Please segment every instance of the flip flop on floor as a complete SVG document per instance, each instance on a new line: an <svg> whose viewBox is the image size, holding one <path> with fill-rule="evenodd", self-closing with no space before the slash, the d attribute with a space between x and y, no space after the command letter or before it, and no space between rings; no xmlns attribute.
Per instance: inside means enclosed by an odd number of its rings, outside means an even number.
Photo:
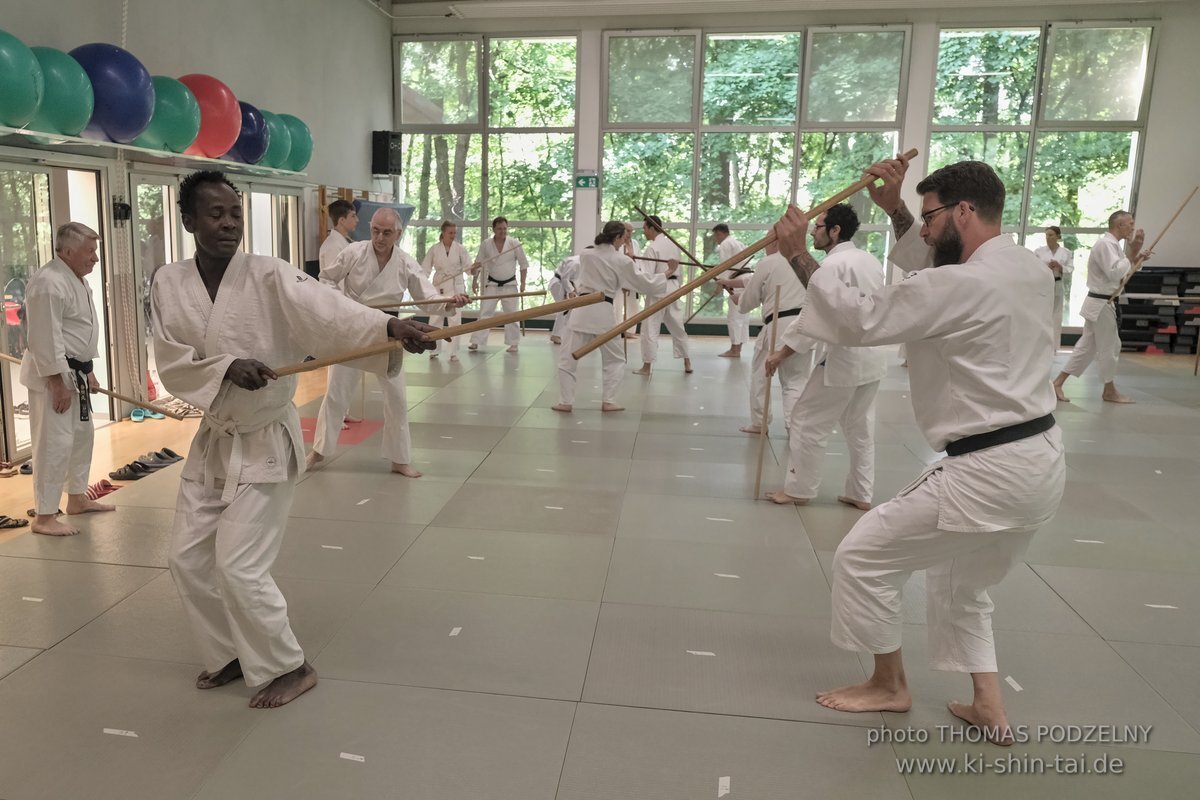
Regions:
<svg viewBox="0 0 1200 800"><path fill-rule="evenodd" d="M19 473L25 475L31 475L33 470L32 462L27 462L19 467Z"/></svg>
<svg viewBox="0 0 1200 800"><path fill-rule="evenodd" d="M4 515L0 515L0 529L11 529L24 527L28 525L28 520L14 518Z"/></svg>
<svg viewBox="0 0 1200 800"><path fill-rule="evenodd" d="M146 412L140 408L134 408L131 412L130 417L131 421L137 423L143 422L146 417Z"/></svg>
<svg viewBox="0 0 1200 800"><path fill-rule="evenodd" d="M0 468L0 478L7 478L12 477L19 474L19 468L14 466L15 467L10 467Z"/></svg>
<svg viewBox="0 0 1200 800"><path fill-rule="evenodd" d="M182 460L185 458L172 450L164 447L158 452L163 454L173 459L178 460Z"/></svg>
<svg viewBox="0 0 1200 800"><path fill-rule="evenodd" d="M165 415L159 412L151 410L145 410L145 416L146 418L158 420L165 419Z"/></svg>
<svg viewBox="0 0 1200 800"><path fill-rule="evenodd" d="M116 470L109 473L109 477L118 481L131 481L138 480L150 473L144 469L140 470L136 469L131 465L126 465Z"/></svg>

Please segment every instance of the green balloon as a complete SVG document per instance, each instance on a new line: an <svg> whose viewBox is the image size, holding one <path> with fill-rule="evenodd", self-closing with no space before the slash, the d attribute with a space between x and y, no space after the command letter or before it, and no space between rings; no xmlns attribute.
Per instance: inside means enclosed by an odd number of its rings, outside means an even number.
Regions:
<svg viewBox="0 0 1200 800"><path fill-rule="evenodd" d="M37 58L30 48L13 35L0 29L0 125L17 128L27 125L35 116L44 94L44 76Z"/></svg>
<svg viewBox="0 0 1200 800"><path fill-rule="evenodd" d="M268 148L262 159L258 163L263 166L274 168L285 168L292 147L291 132L287 124L281 119L281 115L276 115L264 109L259 108L266 122L268 129Z"/></svg>
<svg viewBox="0 0 1200 800"><path fill-rule="evenodd" d="M181 153L192 144L199 132L201 121L201 113L197 99L188 87L178 80L165 76L152 76L155 93L155 106L149 126L134 140L134 144L151 149Z"/></svg>
<svg viewBox="0 0 1200 800"><path fill-rule="evenodd" d="M282 166L286 169L298 172L303 170L311 159L313 148L311 133L306 123L294 116L287 114L279 114L278 117L285 123L291 134L291 146L289 155L286 161Z"/></svg>
<svg viewBox="0 0 1200 800"><path fill-rule="evenodd" d="M36 130L72 136L79 134L90 121L94 108L94 93L90 79L80 63L67 53L50 47L33 47L32 51L40 64L44 78L44 97L29 127Z"/></svg>

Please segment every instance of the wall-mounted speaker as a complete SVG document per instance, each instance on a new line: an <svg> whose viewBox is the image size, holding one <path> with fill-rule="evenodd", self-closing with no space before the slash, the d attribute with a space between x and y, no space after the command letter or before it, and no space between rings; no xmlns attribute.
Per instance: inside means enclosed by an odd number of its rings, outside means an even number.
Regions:
<svg viewBox="0 0 1200 800"><path fill-rule="evenodd" d="M402 175L401 144L401 134L393 131L372 131L372 173L376 175Z"/></svg>

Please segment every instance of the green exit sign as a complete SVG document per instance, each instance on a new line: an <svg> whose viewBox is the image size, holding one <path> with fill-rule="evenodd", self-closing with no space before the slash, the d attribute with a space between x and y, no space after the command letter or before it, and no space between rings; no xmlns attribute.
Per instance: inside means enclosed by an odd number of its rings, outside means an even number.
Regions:
<svg viewBox="0 0 1200 800"><path fill-rule="evenodd" d="M598 176L594 175L577 175L575 178L575 188L580 189L598 189Z"/></svg>

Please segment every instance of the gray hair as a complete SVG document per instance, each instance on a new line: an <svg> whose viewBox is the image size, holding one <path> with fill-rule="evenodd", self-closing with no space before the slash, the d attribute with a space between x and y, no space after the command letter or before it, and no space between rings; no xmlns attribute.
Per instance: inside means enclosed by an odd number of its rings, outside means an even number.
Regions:
<svg viewBox="0 0 1200 800"><path fill-rule="evenodd" d="M85 242L91 240L99 241L100 235L86 225L76 222L67 222L57 229L55 237L55 252L61 252L78 248Z"/></svg>
<svg viewBox="0 0 1200 800"><path fill-rule="evenodd" d="M403 227L399 213L391 208L385 207L381 207L374 212L372 216L372 221L377 217L381 215L390 215L394 221L393 228L399 232L403 230Z"/></svg>

